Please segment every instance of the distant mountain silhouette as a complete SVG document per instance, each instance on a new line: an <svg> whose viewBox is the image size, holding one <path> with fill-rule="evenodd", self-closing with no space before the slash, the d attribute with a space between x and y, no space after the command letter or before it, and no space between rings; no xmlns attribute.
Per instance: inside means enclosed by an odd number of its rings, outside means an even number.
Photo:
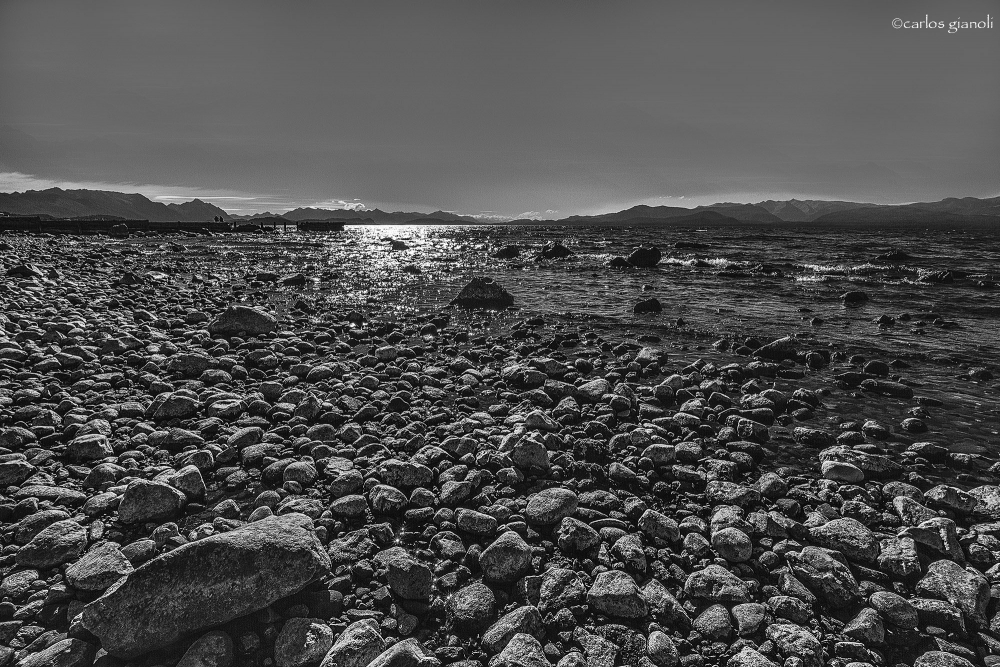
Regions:
<svg viewBox="0 0 1000 667"><path fill-rule="evenodd" d="M559 222L612 223L640 220L669 220L677 218L690 218L698 213L714 213L725 218L745 222L781 222L782 220L760 207L750 204L721 203L708 206L700 206L696 208L688 208L669 206L652 206L640 205L614 213L586 216L571 216ZM705 220L714 220L713 216L707 216Z"/></svg>
<svg viewBox="0 0 1000 667"><path fill-rule="evenodd" d="M904 205L902 206L878 206L858 208L825 214L811 221L817 225L847 223L892 224L915 223L1000 223L1000 213L988 214L968 214L920 208L916 205Z"/></svg>
<svg viewBox="0 0 1000 667"><path fill-rule="evenodd" d="M708 206L700 206L695 208L696 211L711 211L744 222L782 222L781 218L777 217L767 210L757 205L751 204L727 203L719 203Z"/></svg>
<svg viewBox="0 0 1000 667"><path fill-rule="evenodd" d="M666 219L675 217L691 215L692 209L683 207L638 205L613 213L584 216L570 216L559 221L564 223L575 222L601 223L608 222L621 222L639 219Z"/></svg>
<svg viewBox="0 0 1000 667"><path fill-rule="evenodd" d="M827 214L869 207L875 205L862 203L842 201L808 200L793 200L779 201L769 200L756 204L761 208L765 209L780 219L787 222L808 222Z"/></svg>
<svg viewBox="0 0 1000 667"><path fill-rule="evenodd" d="M637 206L617 213L589 216L572 216L559 220L516 219L504 224L561 225L573 224L578 225L640 224L654 225L659 224L703 224L736 223L741 221L712 210L699 210L676 207L659 207Z"/></svg>
<svg viewBox="0 0 1000 667"><path fill-rule="evenodd" d="M203 221L213 220L217 216L222 216L225 221L231 217L223 210L216 206L196 198L190 201L181 203L172 203L165 205L170 209L183 216L180 220Z"/></svg>
<svg viewBox="0 0 1000 667"><path fill-rule="evenodd" d="M925 223L1000 223L1000 197L986 198L965 197L898 205L886 205L841 201L805 200L764 201L757 204L722 203L692 208L638 205L618 212L586 216L571 216L557 220L524 219L511 222L527 224L591 224L685 222L693 224L732 221L748 223L795 223L842 224L859 223L882 224ZM279 216L270 212L248 216L231 216L218 207L198 199L186 202L166 204L151 201L143 195L97 190L51 188L46 190L8 193L0 193L0 212L29 216L49 216L53 218L115 218L159 221L208 222L221 215L224 220L255 220ZM322 221L333 220L353 224L489 224L471 217L440 211L430 213L310 208L306 206L279 215L287 221L315 220Z"/></svg>
<svg viewBox="0 0 1000 667"><path fill-rule="evenodd" d="M1000 218L1000 197L988 198L948 198L934 202L923 202L901 205L886 205L841 201L806 200L768 201L760 202L757 206L766 210L782 220L789 222L848 223L871 223L982 222L990 222L992 218Z"/></svg>
<svg viewBox="0 0 1000 667"><path fill-rule="evenodd" d="M225 211L213 205L197 200L180 204L167 205L151 201L143 195L99 190L64 190L57 187L44 190L7 193L0 193L0 211L21 215L47 215L57 218L79 218L91 216L112 216L125 219L135 219L155 221L181 221L200 222L211 221L217 214L226 219L230 217Z"/></svg>
<svg viewBox="0 0 1000 667"><path fill-rule="evenodd" d="M475 223L479 221L471 217L458 215L441 211L437 211L430 213L408 212L387 212L377 209L367 210L323 209L306 207L296 209L280 215L289 220L358 220L371 219L376 224L406 224L415 221L429 218L437 221Z"/></svg>

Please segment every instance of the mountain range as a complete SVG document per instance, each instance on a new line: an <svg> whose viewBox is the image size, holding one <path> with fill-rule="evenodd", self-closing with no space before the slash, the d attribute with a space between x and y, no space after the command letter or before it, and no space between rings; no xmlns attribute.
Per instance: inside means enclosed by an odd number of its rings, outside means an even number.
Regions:
<svg viewBox="0 0 1000 667"><path fill-rule="evenodd" d="M0 193L0 211L16 215L41 215L56 218L113 217L134 220L200 222L213 220L215 216L222 216L225 221L231 218L223 209L198 199L186 202L165 204L151 201L144 195L85 189L65 190L58 188L37 191L31 190L20 193Z"/></svg>
<svg viewBox="0 0 1000 667"><path fill-rule="evenodd" d="M948 198L934 202L922 202L898 205L885 205L843 201L803 200L765 201L755 204L722 203L692 208L638 205L618 212L587 216L574 216L552 221L515 220L514 223L600 224L613 223L653 223L658 222L681 223L711 222L778 223L855 224L957 223L987 223L1000 224L1000 197L986 198Z"/></svg>
<svg viewBox="0 0 1000 667"><path fill-rule="evenodd" d="M518 219L512 223L537 224L682 223L694 224L728 222L760 223L873 224L938 223L1000 223L1000 197L986 198L965 197L929 202L889 205L841 201L809 200L768 200L755 204L721 203L693 208L639 205L618 212L586 216L571 216L556 220ZM0 193L0 212L16 215L36 215L58 218L111 217L157 221L205 222L220 216L226 221L274 217L278 214L265 213L244 217L232 216L219 207L198 199L186 202L165 204L152 201L142 195L96 190L51 188L47 190ZM315 220L335 220L360 224L462 223L467 224L483 223L475 218L438 210L431 213L311 208L305 207L282 213L280 217L290 221Z"/></svg>
<svg viewBox="0 0 1000 667"><path fill-rule="evenodd" d="M248 219L252 219L277 215L291 221L314 220L342 220L346 221L370 219L374 224L406 224L423 221L448 222L475 224L479 221L472 217L441 211L435 211L431 213L407 212L386 212L379 209L364 210L326 209L304 207L280 214L265 213L249 216Z"/></svg>

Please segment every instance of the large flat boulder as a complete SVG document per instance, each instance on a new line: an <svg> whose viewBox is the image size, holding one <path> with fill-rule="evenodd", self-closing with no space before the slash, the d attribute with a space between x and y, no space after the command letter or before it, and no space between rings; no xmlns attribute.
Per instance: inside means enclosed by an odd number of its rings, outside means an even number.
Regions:
<svg viewBox="0 0 1000 667"><path fill-rule="evenodd" d="M83 610L83 625L99 639L104 649L113 656L129 659L168 645L191 633L220 624L264 608L276 601L300 590L331 569L330 559L312 530L311 520L299 513L265 518L235 530L191 542L151 560L134 571Z"/></svg>
<svg viewBox="0 0 1000 667"><path fill-rule="evenodd" d="M211 334L217 336L233 336L241 334L256 335L274 332L277 328L277 322L274 316L251 307L242 305L231 305L208 325L208 329Z"/></svg>

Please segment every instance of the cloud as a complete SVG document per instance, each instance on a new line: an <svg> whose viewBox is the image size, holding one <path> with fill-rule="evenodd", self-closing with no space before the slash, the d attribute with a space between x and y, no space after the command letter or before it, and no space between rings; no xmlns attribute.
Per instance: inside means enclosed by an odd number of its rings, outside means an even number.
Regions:
<svg viewBox="0 0 1000 667"><path fill-rule="evenodd" d="M462 214L480 221L489 222L505 222L514 219L512 216L499 214L492 212L482 212L477 214Z"/></svg>
<svg viewBox="0 0 1000 667"><path fill-rule="evenodd" d="M538 211L527 211L523 212L516 216L516 219L529 219L538 218L542 214Z"/></svg>
<svg viewBox="0 0 1000 667"><path fill-rule="evenodd" d="M367 210L366 204L357 199L350 201L334 198L311 204L310 207L314 208L339 210L337 209L360 211Z"/></svg>

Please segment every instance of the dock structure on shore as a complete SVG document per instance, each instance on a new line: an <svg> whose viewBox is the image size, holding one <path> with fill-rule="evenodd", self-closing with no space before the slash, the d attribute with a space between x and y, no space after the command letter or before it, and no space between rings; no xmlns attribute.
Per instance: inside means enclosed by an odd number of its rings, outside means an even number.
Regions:
<svg viewBox="0 0 1000 667"><path fill-rule="evenodd" d="M137 232L163 233L189 232L202 234L229 233L253 233L282 231L342 231L345 223L336 221L293 221L281 218L267 218L236 221L212 222L128 220L120 219L46 219L39 216L0 216L0 232L44 233L57 234L103 234L119 236Z"/></svg>

